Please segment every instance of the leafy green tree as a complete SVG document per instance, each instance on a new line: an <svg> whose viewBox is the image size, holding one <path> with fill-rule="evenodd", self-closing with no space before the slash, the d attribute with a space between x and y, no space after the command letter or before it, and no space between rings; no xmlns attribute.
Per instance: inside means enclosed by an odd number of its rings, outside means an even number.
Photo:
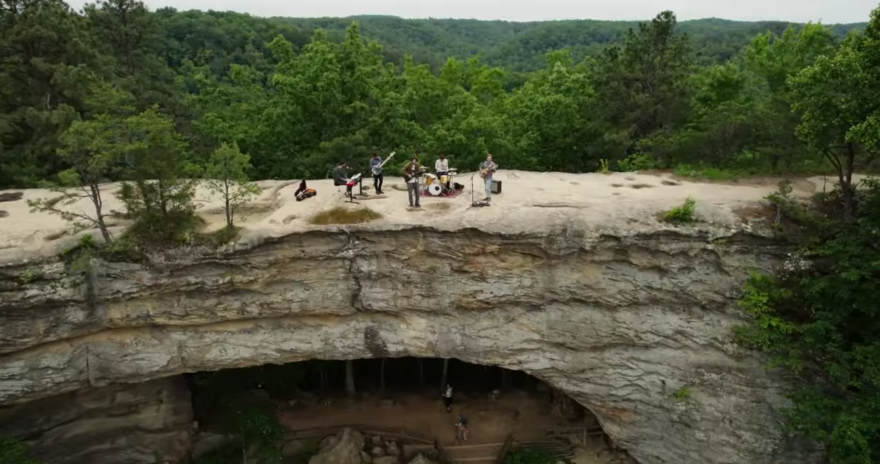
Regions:
<svg viewBox="0 0 880 464"><path fill-rule="evenodd" d="M32 186L53 176L68 167L56 154L60 135L79 115L83 108L83 99L89 92L91 84L100 78L110 76L109 69L96 51L93 39L87 32L82 19L60 0L0 0L0 112L0 188Z"/></svg>
<svg viewBox="0 0 880 464"><path fill-rule="evenodd" d="M125 145L120 143L119 136L125 131L124 122L121 116L132 109L128 104L131 96L105 84L96 86L93 94L87 99L89 108L97 113L93 119L74 121L60 138L61 145L58 150L59 155L71 168L58 174L59 182L51 189L62 195L51 199L30 200L29 205L33 210L55 214L72 223L76 231L98 227L105 242L109 244L112 238L104 219L108 215L104 213L101 186L118 168L118 163L124 153ZM69 207L84 199L91 201L93 213L73 210Z"/></svg>
<svg viewBox="0 0 880 464"><path fill-rule="evenodd" d="M803 250L790 256L776 276L755 275L751 278L740 304L754 318L752 323L739 329L737 335L740 342L771 354L771 365L786 369L799 377L790 394L793 404L787 411L791 430L817 440L825 446L833 464L870 463L880 461L880 374L880 306L873 296L880 288L877 267L880 257L875 231L880 227L880 182L870 179L860 200L856 222L832 225L821 232L828 238L811 240Z"/></svg>
<svg viewBox="0 0 880 464"><path fill-rule="evenodd" d="M852 34L832 56L821 56L813 64L789 80L793 97L793 108L801 117L796 134L805 142L809 149L823 157L832 165L838 177L844 209L847 215L852 213L854 205L854 188L852 176L856 169L865 165L880 152L880 146L873 144L872 139L861 136L866 133L861 128L872 126L870 121L880 107L877 95L869 85L875 73L880 72L880 68L869 68L862 52L862 37Z"/></svg>
<svg viewBox="0 0 880 464"><path fill-rule="evenodd" d="M630 29L623 39L622 45L613 45L604 50L598 62L594 85L598 94L596 110L601 112L606 127L604 141L608 146L609 156L619 157L625 150L630 150L638 143L659 131L668 132L676 128L686 120L690 96L690 78L693 68L693 54L688 36L676 33L677 19L671 11L663 11L649 23L640 23L637 30Z"/></svg>
<svg viewBox="0 0 880 464"><path fill-rule="evenodd" d="M769 32L755 37L743 53L743 64L745 69L756 77L763 94L753 118L756 122L756 151L769 160L772 172L790 172L804 167L805 155L804 144L794 133L800 121L799 115L791 110L794 98L789 79L813 64L818 57L833 53L834 37L828 29L818 24L808 24L800 28L791 25L780 35Z"/></svg>
<svg viewBox="0 0 880 464"><path fill-rule="evenodd" d="M240 151L234 142L232 145L223 144L214 152L205 169L205 174L209 189L220 195L224 202L227 225L228 230L233 230L235 210L249 198L259 193L260 189L256 184L248 182L246 171L250 168L250 157Z"/></svg>
<svg viewBox="0 0 880 464"><path fill-rule="evenodd" d="M30 451L28 445L22 441L11 438L10 437L0 436L0 463L5 464L38 464L38 462L30 456Z"/></svg>
<svg viewBox="0 0 880 464"><path fill-rule="evenodd" d="M125 205L128 213L136 222L135 231L143 233L152 238L176 240L182 239L181 234L191 229L194 209L192 203L194 192L196 170L186 159L186 144L175 130L171 119L159 113L154 107L126 119L124 125L125 131L120 142L126 145L123 149L124 175L125 181L117 195Z"/></svg>

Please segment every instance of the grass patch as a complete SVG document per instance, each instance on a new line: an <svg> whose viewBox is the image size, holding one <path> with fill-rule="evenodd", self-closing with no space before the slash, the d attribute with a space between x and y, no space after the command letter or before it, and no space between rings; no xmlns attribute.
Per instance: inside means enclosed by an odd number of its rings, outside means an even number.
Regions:
<svg viewBox="0 0 880 464"><path fill-rule="evenodd" d="M691 392L689 388L685 386L676 391L674 394L676 401L681 402L685 401L686 400L691 396Z"/></svg>
<svg viewBox="0 0 880 464"><path fill-rule="evenodd" d="M664 221L676 224L690 223L695 221L694 214L696 201L689 196L681 206L675 207L666 212L663 216Z"/></svg>
<svg viewBox="0 0 880 464"><path fill-rule="evenodd" d="M343 207L334 207L336 208L321 212L310 218L309 223L316 225L347 224L355 224L367 222L382 218L380 214L367 208L350 209Z"/></svg>

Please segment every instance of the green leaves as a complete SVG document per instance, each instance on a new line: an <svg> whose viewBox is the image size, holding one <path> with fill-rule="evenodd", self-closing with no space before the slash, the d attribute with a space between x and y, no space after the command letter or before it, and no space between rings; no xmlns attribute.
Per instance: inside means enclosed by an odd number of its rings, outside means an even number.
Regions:
<svg viewBox="0 0 880 464"><path fill-rule="evenodd" d="M208 163L204 169L207 184L210 190L220 195L224 203L228 229L232 230L234 226L234 218L235 210L249 198L260 193L260 188L255 184L247 182L247 176L246 172L250 167L250 157L240 152L239 147L233 143L232 145L224 144L214 151Z"/></svg>

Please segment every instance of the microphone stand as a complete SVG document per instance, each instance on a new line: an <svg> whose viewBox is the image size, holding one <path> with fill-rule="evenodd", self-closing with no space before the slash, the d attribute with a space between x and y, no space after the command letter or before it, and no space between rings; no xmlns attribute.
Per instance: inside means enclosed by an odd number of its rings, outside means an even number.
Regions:
<svg viewBox="0 0 880 464"><path fill-rule="evenodd" d="M471 207L474 207L475 205L474 190L474 178L476 174L476 172L474 172L470 178L471 182L472 190L471 188L472 198L472 202Z"/></svg>

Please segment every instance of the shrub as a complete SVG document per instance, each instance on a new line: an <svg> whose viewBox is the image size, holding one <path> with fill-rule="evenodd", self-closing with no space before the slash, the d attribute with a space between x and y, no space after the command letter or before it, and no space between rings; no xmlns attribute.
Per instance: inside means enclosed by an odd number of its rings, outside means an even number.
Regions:
<svg viewBox="0 0 880 464"><path fill-rule="evenodd" d="M37 461L30 457L30 451L27 444L19 440L3 436L0 436L0 463L5 464L38 464Z"/></svg>
<svg viewBox="0 0 880 464"><path fill-rule="evenodd" d="M655 169L657 166L653 157L646 153L636 153L618 161L618 169L622 172L629 172Z"/></svg>
<svg viewBox="0 0 880 464"><path fill-rule="evenodd" d="M681 402L682 402L689 398L691 394L689 387L685 386L676 391L674 394L676 401Z"/></svg>
<svg viewBox="0 0 880 464"><path fill-rule="evenodd" d="M696 201L689 196L682 205L671 209L664 214L663 219L668 222L676 224L680 224L694 222L695 218L694 217L695 207Z"/></svg>

